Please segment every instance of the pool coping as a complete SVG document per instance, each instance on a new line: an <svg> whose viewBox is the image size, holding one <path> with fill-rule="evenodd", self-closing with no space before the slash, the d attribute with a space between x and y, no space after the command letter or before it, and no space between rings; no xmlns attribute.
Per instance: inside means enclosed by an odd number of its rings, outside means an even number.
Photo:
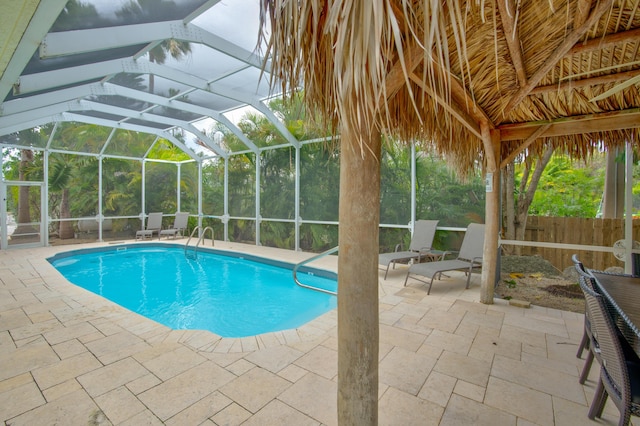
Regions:
<svg viewBox="0 0 640 426"><path fill-rule="evenodd" d="M285 261L271 259L267 257L261 256L229 250L219 249L204 247L198 247L198 251L213 254L241 259L269 265L285 269L293 270L297 264ZM78 248L71 250L57 253L47 258L50 263L57 260L81 254L102 252L107 251L120 251L123 246L125 249L142 246L135 242L133 243L125 243L116 245L112 244L108 246L85 248ZM337 280L337 273L327 270L303 265L298 270L306 273L310 272L320 277ZM160 241L148 241L144 246L152 246L163 247L167 246L180 249L184 248L183 245L171 242L164 243Z"/></svg>

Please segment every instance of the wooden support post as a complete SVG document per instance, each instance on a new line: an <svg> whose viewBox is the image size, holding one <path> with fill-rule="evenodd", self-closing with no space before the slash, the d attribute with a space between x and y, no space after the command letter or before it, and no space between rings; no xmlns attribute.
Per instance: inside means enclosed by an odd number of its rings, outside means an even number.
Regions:
<svg viewBox="0 0 640 426"><path fill-rule="evenodd" d="M340 193L339 220L338 305L338 424L343 425L376 425L378 421L378 361L379 343L378 258L379 236L381 136L375 129L348 129L344 125L341 131Z"/></svg>
<svg viewBox="0 0 640 426"><path fill-rule="evenodd" d="M485 225L485 239L483 253L483 262L481 286L480 302L486 304L493 304L494 288L498 272L498 252L499 248L498 243L500 228L500 201L499 178L500 170L498 166L500 155L500 130L491 130L487 125L481 125L484 145L486 156L486 168L485 172L486 192Z"/></svg>

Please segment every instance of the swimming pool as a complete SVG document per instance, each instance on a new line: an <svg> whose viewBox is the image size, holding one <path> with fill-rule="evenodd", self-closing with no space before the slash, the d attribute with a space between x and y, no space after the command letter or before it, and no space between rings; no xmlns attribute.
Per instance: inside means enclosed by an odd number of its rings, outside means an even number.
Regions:
<svg viewBox="0 0 640 426"><path fill-rule="evenodd" d="M195 329L208 330L223 337L243 337L295 328L336 307L336 296L300 287L295 284L292 277L292 265L259 257L199 247L197 259L186 258L183 246L167 244L146 244L78 250L57 254L47 260L70 282L108 299L126 308L174 329ZM312 268L304 268L297 272L301 281L312 286L335 291L337 287L336 274Z"/></svg>

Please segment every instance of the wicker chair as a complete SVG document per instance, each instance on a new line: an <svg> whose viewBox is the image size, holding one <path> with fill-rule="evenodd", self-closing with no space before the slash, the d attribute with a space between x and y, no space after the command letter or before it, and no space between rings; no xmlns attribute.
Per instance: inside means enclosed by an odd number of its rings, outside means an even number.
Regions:
<svg viewBox="0 0 640 426"><path fill-rule="evenodd" d="M597 293L589 287L588 280L581 276L580 285L585 296L586 304L586 309L589 314L592 334L597 337L597 350L600 354L601 360L601 370L600 377L588 415L590 420L601 416L608 396L613 401L620 413L619 426L625 426L629 423L631 415L640 416L640 360L636 354L623 348L625 341L620 339L619 334L607 309L603 296ZM590 352L595 352L593 347Z"/></svg>
<svg viewBox="0 0 640 426"><path fill-rule="evenodd" d="M597 343L591 331L590 319L588 310L585 310L584 325L584 332L577 352L576 357L581 358L582 354L585 349L588 351L582 371L579 380L579 384L584 384L590 371L594 358L595 357L601 364L600 353L597 347ZM578 258L576 254L573 254L572 260L578 273L581 286L583 281L591 290L595 292L593 277L587 272L582 263Z"/></svg>

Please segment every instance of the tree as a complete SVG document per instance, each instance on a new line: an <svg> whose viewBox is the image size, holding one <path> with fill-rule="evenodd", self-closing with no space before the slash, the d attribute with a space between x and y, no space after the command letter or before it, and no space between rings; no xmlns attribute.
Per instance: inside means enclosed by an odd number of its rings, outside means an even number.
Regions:
<svg viewBox="0 0 640 426"><path fill-rule="evenodd" d="M26 185L19 186L18 205L17 227L14 232L14 236L17 236L21 234L30 234L36 232L35 228L31 224L31 214L29 194L30 194L30 187ZM22 181L26 181L30 164L33 162L34 154L32 150L22 149L20 153L19 180Z"/></svg>
<svg viewBox="0 0 640 426"><path fill-rule="evenodd" d="M546 148L540 158L526 157L523 164L524 168L518 189L515 191L515 166L513 163L507 167L505 175L505 181L503 197L506 201L506 207L507 216L504 222L506 228L505 235L507 239L523 240L527 222L528 212L542 174L545 168L553 155L554 149L551 144L547 144ZM515 246L515 254L520 254L520 246Z"/></svg>
<svg viewBox="0 0 640 426"><path fill-rule="evenodd" d="M584 167L579 166L565 154L556 154L548 146L540 158L528 158L520 163L511 163L504 169L503 210L506 239L523 240L528 215L594 218L599 214L600 199L604 182L605 168L609 170L611 157L606 153L593 153ZM508 252L518 254L520 250L514 249Z"/></svg>
<svg viewBox="0 0 640 426"><path fill-rule="evenodd" d="M69 189L68 184L71 178L72 172L73 170L70 162L59 160L60 161L55 161L50 164L48 184L50 191L60 191L62 195L60 203L60 218L71 218L71 212L69 204ZM74 230L71 222L63 220L59 222L58 235L60 239L67 239L74 238Z"/></svg>
<svg viewBox="0 0 640 426"><path fill-rule="evenodd" d="M529 215L571 217L582 217L593 218L597 216L603 184L604 167L598 167L598 163L593 160L589 162L589 167L579 167L567 157L563 155L553 155L540 179L537 190L529 208Z"/></svg>
<svg viewBox="0 0 640 426"><path fill-rule="evenodd" d="M612 147L606 154L607 159L606 168L606 173L603 197L602 214L603 218L622 218L624 214L624 194L625 178L624 153L620 153L620 148L616 147Z"/></svg>
<svg viewBox="0 0 640 426"><path fill-rule="evenodd" d="M451 168L445 159L432 152L419 154L416 163L416 179L417 217L421 219L440 219L439 226L447 226L466 227L469 222L483 222L485 213L485 189L478 170L465 179L461 179Z"/></svg>
<svg viewBox="0 0 640 426"><path fill-rule="evenodd" d="M31 149L25 148L20 150L19 161L16 166L12 167L13 171L6 174L6 178L13 179L20 181L42 181L41 154L36 153ZM30 186L26 185L20 185L18 191L18 209L16 221L17 227L13 235L16 237L21 234L33 234L39 231L32 224L30 190ZM42 146L42 140L46 138L46 133L49 126L44 126L39 128L35 128L18 132L9 136L18 145L34 147Z"/></svg>

